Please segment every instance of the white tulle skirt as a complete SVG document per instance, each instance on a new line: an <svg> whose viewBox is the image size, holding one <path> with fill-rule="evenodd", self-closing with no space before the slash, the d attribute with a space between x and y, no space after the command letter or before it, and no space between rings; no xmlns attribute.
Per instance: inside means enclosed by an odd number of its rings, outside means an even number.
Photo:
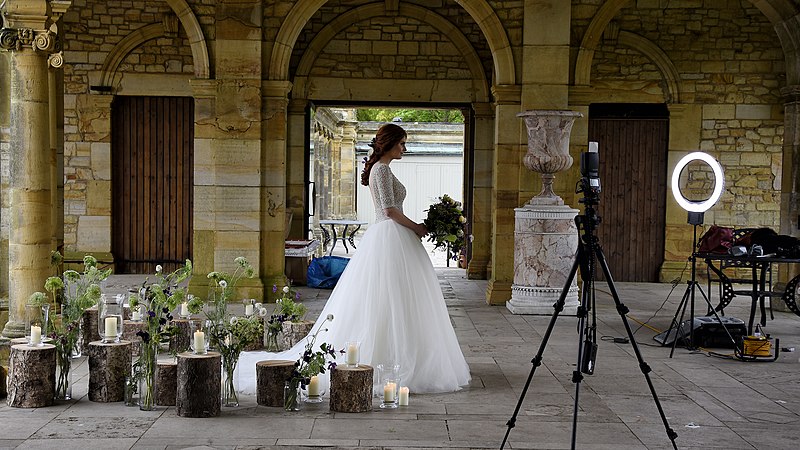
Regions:
<svg viewBox="0 0 800 450"><path fill-rule="evenodd" d="M401 385L408 386L413 393L435 393L456 391L470 382L469 369L453 330L437 277L425 249L417 236L409 229L391 220L384 220L369 227L316 322L313 330L318 330L330 313L335 320L324 324L315 344L316 349L322 342L332 344L336 350L344 349L346 341L360 341L360 362L375 367L379 364L400 364ZM291 349L279 353L259 352L242 352L234 379L240 392L251 394L256 392L255 366L257 362L265 360L297 360L304 350L307 340L303 339ZM335 361L344 365L345 356L340 354ZM322 378L323 385L328 385L327 372Z"/></svg>

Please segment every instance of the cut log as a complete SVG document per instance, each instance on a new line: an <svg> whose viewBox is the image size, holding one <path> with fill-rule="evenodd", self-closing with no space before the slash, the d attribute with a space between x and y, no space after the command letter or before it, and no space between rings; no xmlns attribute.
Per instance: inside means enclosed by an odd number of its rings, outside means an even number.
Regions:
<svg viewBox="0 0 800 450"><path fill-rule="evenodd" d="M83 353L88 353L89 345L92 342L101 340L98 330L98 309L96 305L85 310L85 311L82 317L81 326L82 343L81 346Z"/></svg>
<svg viewBox="0 0 800 450"><path fill-rule="evenodd" d="M177 355L177 384L176 407L177 415L183 417L214 417L219 416L221 403L221 355L216 352L209 352L203 355L184 352Z"/></svg>
<svg viewBox="0 0 800 450"><path fill-rule="evenodd" d="M48 344L32 347L26 344L18 344L11 347L7 388L7 404L12 407L31 408L50 406L54 404L55 386L56 356L55 346Z"/></svg>
<svg viewBox="0 0 800 450"><path fill-rule="evenodd" d="M189 351L193 334L192 325L193 324L191 319L173 319L172 324L178 328L178 332L170 338L169 349L170 353L180 353Z"/></svg>
<svg viewBox="0 0 800 450"><path fill-rule="evenodd" d="M133 357L137 357L141 354L142 338L136 334L146 329L147 323L143 321L134 322L126 319L123 323L123 330L122 339L131 342L131 353Z"/></svg>
<svg viewBox="0 0 800 450"><path fill-rule="evenodd" d="M89 381L88 396L90 401L97 402L119 402L124 400L125 392L125 378L131 374L131 344L128 340L117 343L104 343L100 341L90 342L88 348L89 370Z"/></svg>
<svg viewBox="0 0 800 450"><path fill-rule="evenodd" d="M177 393L177 361L172 360L157 361L156 382L156 404L160 406L175 406Z"/></svg>
<svg viewBox="0 0 800 450"><path fill-rule="evenodd" d="M282 329L278 337L278 340L280 351L284 351L289 349L308 336L311 332L314 322L310 321L302 321L298 322L284 322Z"/></svg>
<svg viewBox="0 0 800 450"><path fill-rule="evenodd" d="M283 406L284 385L286 381L290 376L294 367L294 361L286 360L270 360L266 361L261 361L256 364L257 392L257 402L259 405L276 407Z"/></svg>
<svg viewBox="0 0 800 450"><path fill-rule="evenodd" d="M360 365L356 367L347 367L344 365L340 365L330 372L330 410L340 412L364 412L372 410L373 367L366 365Z"/></svg>

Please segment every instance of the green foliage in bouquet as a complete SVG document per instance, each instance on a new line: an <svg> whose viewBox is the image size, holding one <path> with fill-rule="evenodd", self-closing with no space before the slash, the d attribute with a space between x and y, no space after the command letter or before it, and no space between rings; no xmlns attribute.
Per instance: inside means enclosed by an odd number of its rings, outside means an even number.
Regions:
<svg viewBox="0 0 800 450"><path fill-rule="evenodd" d="M448 251L448 255L452 260L457 260L460 252L465 246L465 229L466 219L463 215L462 206L461 202L455 201L449 195L445 194L440 197L438 202L431 205L427 211L428 213L427 217L423 222L429 232L428 241L434 242L434 249L444 249Z"/></svg>

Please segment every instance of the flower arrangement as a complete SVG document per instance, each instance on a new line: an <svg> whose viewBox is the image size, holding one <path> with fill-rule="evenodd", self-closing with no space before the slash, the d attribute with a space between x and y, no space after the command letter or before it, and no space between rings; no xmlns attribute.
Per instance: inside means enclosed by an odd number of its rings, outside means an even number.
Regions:
<svg viewBox="0 0 800 450"><path fill-rule="evenodd" d="M294 301L300 299L300 294L292 289L290 282L282 288L280 297L276 299L275 307L267 322L267 343L266 347L267 351L278 351L279 348L277 340L280 333L283 329L284 322L293 322L302 320L307 312L307 308L304 304ZM277 285L273 285L273 294L278 291Z"/></svg>
<svg viewBox="0 0 800 450"><path fill-rule="evenodd" d="M102 270L97 269L97 261L92 255L88 255L83 258L84 268L83 274L73 270L64 271L61 276L50 276L45 282L45 290L51 294L53 301L60 311L58 320L52 315L48 319L49 336L52 343L56 348L56 360L59 370L57 379L55 397L67 401L71 396L70 378L71 360L73 353L79 351L80 321L85 311L97 303L101 295L99 283L106 279L111 273L112 269ZM46 295L40 292L36 292L29 298L29 303L42 305L47 302ZM57 250L51 253L51 265L58 267L63 261L63 257Z"/></svg>
<svg viewBox="0 0 800 450"><path fill-rule="evenodd" d="M155 281L151 283L148 276L138 291L138 297L131 298L130 305L131 309L143 307L146 311L143 317L145 328L136 333L142 340L140 356L134 363L132 367L132 373L127 388L132 392L139 391L139 403L140 409L151 410L155 408L155 386L156 358L162 344L168 343L170 338L177 333L178 329L172 323L173 317L171 313L186 297L187 286L180 285L191 276L193 268L190 260L186 260L183 266L168 274L164 274L161 264L156 266Z"/></svg>
<svg viewBox="0 0 800 450"><path fill-rule="evenodd" d="M304 388L310 383L311 377L323 373L327 370L333 370L336 366L336 362L329 359L336 359L336 353L344 353L344 350L336 351L332 345L325 343L320 344L317 350L314 350L315 343L318 335L327 322L332 322L334 318L333 314L328 314L325 319L311 336L308 340L303 354L295 363L292 372L287 380L287 386L285 390L284 407L287 410L296 410L298 402L298 388ZM324 331L329 331L325 327Z"/></svg>
<svg viewBox="0 0 800 450"><path fill-rule="evenodd" d="M245 257L240 256L235 259L236 268L233 274L215 271L209 273L207 277L210 283L209 290L209 304L213 307L206 312L208 320L211 345L219 351L222 357L224 378L222 389L222 400L224 406L238 406L238 398L234 385L234 379L233 375L241 352L250 344L259 339L263 339L263 326L261 315L266 315L266 310L259 306L259 314L243 317L228 315L227 310L227 305L234 293L237 283L244 277L251 278L255 276L255 270ZM190 311L198 312L198 304L189 304Z"/></svg>
<svg viewBox="0 0 800 450"><path fill-rule="evenodd" d="M448 259L458 260L460 251L465 247L465 229L466 219L463 215L462 206L461 202L456 201L446 194L442 195L444 196L439 197L439 201L431 205L427 211L428 213L427 217L423 222L429 232L428 241L435 242L434 249L444 248L448 253Z"/></svg>

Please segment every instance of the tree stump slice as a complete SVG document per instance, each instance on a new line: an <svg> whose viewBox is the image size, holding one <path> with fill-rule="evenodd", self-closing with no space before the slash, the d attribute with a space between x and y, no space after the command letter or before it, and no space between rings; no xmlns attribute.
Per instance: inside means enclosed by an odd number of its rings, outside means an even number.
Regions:
<svg viewBox="0 0 800 450"><path fill-rule="evenodd" d="M261 361L256 364L257 392L257 404L264 406L270 406L274 407L283 406L284 385L286 381L290 376L294 368L295 361L285 360L269 360L267 361Z"/></svg>
<svg viewBox="0 0 800 450"><path fill-rule="evenodd" d="M121 341L117 343L104 343L100 341L90 342L88 348L89 372L89 380L88 397L91 402L119 402L124 400L126 378L131 372L131 343L127 341Z"/></svg>
<svg viewBox="0 0 800 450"><path fill-rule="evenodd" d="M278 340L280 351L286 351L305 338L311 333L314 323L311 321L302 321L300 322L284 322L282 330L278 336Z"/></svg>
<svg viewBox="0 0 800 450"><path fill-rule="evenodd" d="M172 324L178 328L178 332L170 338L169 347L169 351L175 353L180 353L189 351L192 338L193 338L192 323L192 319L173 319Z"/></svg>
<svg viewBox="0 0 800 450"><path fill-rule="evenodd" d="M7 395L6 380L7 382L7 372L5 368L1 364L0 367L0 398L5 398Z"/></svg>
<svg viewBox="0 0 800 450"><path fill-rule="evenodd" d="M156 382L156 404L160 406L175 406L177 394L177 361L173 360L157 361Z"/></svg>
<svg viewBox="0 0 800 450"><path fill-rule="evenodd" d="M340 365L330 372L330 410L340 412L364 412L372 410L373 367L366 365L360 365L357 367L348 367Z"/></svg>
<svg viewBox="0 0 800 450"><path fill-rule="evenodd" d="M123 323L123 330L122 339L131 342L131 353L132 357L137 357L141 354L142 342L141 337L137 335L138 332L146 330L147 323L143 321L135 321L125 320Z"/></svg>
<svg viewBox="0 0 800 450"><path fill-rule="evenodd" d="M98 331L98 315L99 313L96 305L85 310L81 322L81 327L82 341L81 348L83 353L88 353L90 343L96 341L102 340Z"/></svg>
<svg viewBox="0 0 800 450"><path fill-rule="evenodd" d="M12 407L29 408L34 408L50 406L54 404L55 386L56 356L55 346L48 344L41 346L32 347L26 344L12 345L9 361L9 371L7 383L7 405Z"/></svg>
<svg viewBox="0 0 800 450"><path fill-rule="evenodd" d="M194 417L198 418L219 416L221 403L221 355L216 352L209 352L203 355L185 352L177 355L177 384L176 407L177 415L183 417Z"/></svg>

